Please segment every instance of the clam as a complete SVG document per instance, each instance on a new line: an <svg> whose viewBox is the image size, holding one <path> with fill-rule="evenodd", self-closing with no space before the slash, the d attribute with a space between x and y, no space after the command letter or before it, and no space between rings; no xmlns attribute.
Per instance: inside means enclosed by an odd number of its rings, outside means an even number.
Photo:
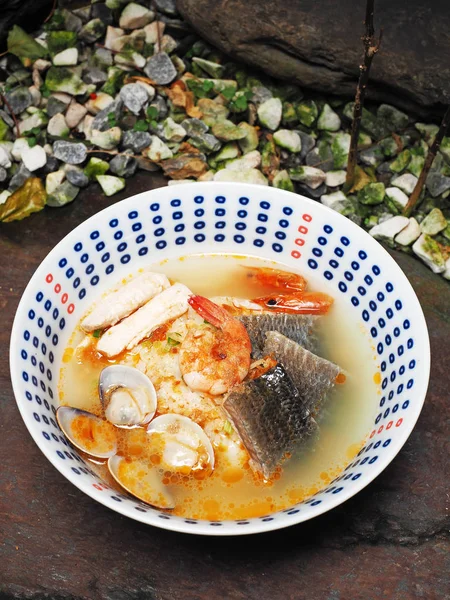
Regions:
<svg viewBox="0 0 450 600"><path fill-rule="evenodd" d="M175 505L174 499L166 487L162 482L160 472L154 467L143 461L136 459L131 459L118 455L114 455L108 461L108 468L111 474L118 484L128 492L140 500L155 507L165 509L173 509Z"/></svg>
<svg viewBox="0 0 450 600"><path fill-rule="evenodd" d="M161 457L160 467L172 472L177 472L188 475L191 471L199 471L205 469L211 471L214 467L214 452L210 440L202 428L188 417L169 413L156 418L147 426L147 432L151 437L156 451Z"/></svg>
<svg viewBox="0 0 450 600"><path fill-rule="evenodd" d="M99 380L99 395L107 420L117 426L131 426L148 423L153 417L156 411L157 403L156 393L153 385L149 378L138 369L122 365L112 365L102 370Z"/></svg>
<svg viewBox="0 0 450 600"><path fill-rule="evenodd" d="M95 458L108 458L114 455L117 450L117 446L116 433L114 427L109 423L93 414L83 410L66 406L60 406L56 412L56 417L59 425L64 434L75 447Z"/></svg>

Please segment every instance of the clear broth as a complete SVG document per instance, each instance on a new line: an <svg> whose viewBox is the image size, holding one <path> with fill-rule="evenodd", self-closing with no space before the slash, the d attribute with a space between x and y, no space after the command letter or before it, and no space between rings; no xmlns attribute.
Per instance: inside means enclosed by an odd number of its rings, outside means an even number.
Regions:
<svg viewBox="0 0 450 600"><path fill-rule="evenodd" d="M299 454L286 461L272 479L268 482L255 475L250 468L233 469L216 454L216 467L210 478L200 481L172 482L171 489L176 499L174 513L189 518L216 520L256 517L287 508L310 497L338 476L363 445L370 429L377 403L379 370L367 332L340 297L335 297L335 301L328 314L319 318L315 327L320 343L318 354L339 365L346 374L345 384L335 386L327 398L317 419L319 424L319 435L306 441ZM287 269L281 264L243 256L217 255L193 255L151 265L152 270L163 272L172 280L184 283L195 293L209 297L226 296L253 298L267 293L269 289L249 283L242 265ZM88 360L78 360L75 348L85 336L78 325L64 354L59 385L60 404L84 409L98 414L100 410L97 389L98 376L103 367L116 361L92 357ZM119 448L125 452L134 452L145 437L145 429L119 430ZM96 462L92 465L109 484L117 487L109 475L105 466ZM322 284L318 285L309 277L308 290L328 292Z"/></svg>

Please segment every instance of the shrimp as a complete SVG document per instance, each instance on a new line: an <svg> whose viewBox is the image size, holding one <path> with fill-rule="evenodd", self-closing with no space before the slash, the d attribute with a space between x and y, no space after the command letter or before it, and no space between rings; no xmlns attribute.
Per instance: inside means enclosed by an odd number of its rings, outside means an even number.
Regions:
<svg viewBox="0 0 450 600"><path fill-rule="evenodd" d="M267 309L271 309L275 312L281 313L300 314L316 314L321 315L327 313L333 303L333 298L321 292L307 292L295 294L275 294L254 299L251 301Z"/></svg>
<svg viewBox="0 0 450 600"><path fill-rule="evenodd" d="M184 381L191 390L208 393L215 396L223 394L244 380L248 373L250 366L251 343L244 325L228 313L226 309L201 296L193 295L188 300L189 305L208 322L208 326L192 329L181 344L179 354L179 364Z"/></svg>
<svg viewBox="0 0 450 600"><path fill-rule="evenodd" d="M297 292L303 292L306 288L307 283L305 279L298 274L270 268L250 267L244 267L249 271L247 277L254 280L257 284Z"/></svg>

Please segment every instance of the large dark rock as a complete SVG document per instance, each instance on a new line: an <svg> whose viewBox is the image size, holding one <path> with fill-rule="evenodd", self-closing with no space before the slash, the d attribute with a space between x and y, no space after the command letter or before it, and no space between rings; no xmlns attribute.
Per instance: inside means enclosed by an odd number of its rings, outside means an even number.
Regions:
<svg viewBox="0 0 450 600"><path fill-rule="evenodd" d="M341 0L334 2L327 0L297 0L291 3L284 0L178 0L178 9L198 32L213 44L237 59L256 66L271 74L323 92L353 96L363 50L360 38L364 30L365 3L352 0ZM441 0L377 0L376 5L375 23L377 30L383 27L383 37L380 51L373 62L368 94L372 99L381 100L421 112L440 111L443 104L450 103L450 12L448 3Z"/></svg>
<svg viewBox="0 0 450 600"><path fill-rule="evenodd" d="M50 12L53 3L52 0L0 0L0 48L3 48L5 45L7 34L14 24L18 24L30 31L31 30L41 24Z"/></svg>

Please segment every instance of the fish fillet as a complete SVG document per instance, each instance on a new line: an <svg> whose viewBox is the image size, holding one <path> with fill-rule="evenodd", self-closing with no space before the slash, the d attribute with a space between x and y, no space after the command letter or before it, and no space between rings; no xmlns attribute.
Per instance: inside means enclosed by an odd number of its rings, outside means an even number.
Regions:
<svg viewBox="0 0 450 600"><path fill-rule="evenodd" d="M333 363L310 352L295 342L276 331L271 331L266 334L266 341L263 348L264 354L273 354L276 360L283 364L299 392L305 409L313 413L318 410L323 401L326 394L333 387L336 377L340 372L340 368Z"/></svg>
<svg viewBox="0 0 450 600"><path fill-rule="evenodd" d="M298 344L311 350L314 346L314 338L310 336L316 317L309 315L297 315L282 313L265 313L261 314L245 315L237 317L246 328L252 344L253 356L257 358L262 355L265 341L265 334L269 331L276 331L291 339Z"/></svg>
<svg viewBox="0 0 450 600"><path fill-rule="evenodd" d="M118 290L101 299L89 315L85 317L81 324L84 331L88 332L112 326L139 308L162 291L170 286L168 278L163 274L151 272L146 272L139 275L120 287Z"/></svg>
<svg viewBox="0 0 450 600"><path fill-rule="evenodd" d="M282 365L278 365L260 377L254 380L242 384L233 389L223 404L223 408L229 417L253 460L258 464L267 479L287 453L291 453L316 429L317 425L304 405L300 394L290 377Z"/></svg>
<svg viewBox="0 0 450 600"><path fill-rule="evenodd" d="M188 299L192 292L183 284L177 283L163 291L149 301L131 315L106 331L100 339L97 345L97 350L109 357L114 356L126 349L130 350L155 329L170 320L179 317L188 310Z"/></svg>

